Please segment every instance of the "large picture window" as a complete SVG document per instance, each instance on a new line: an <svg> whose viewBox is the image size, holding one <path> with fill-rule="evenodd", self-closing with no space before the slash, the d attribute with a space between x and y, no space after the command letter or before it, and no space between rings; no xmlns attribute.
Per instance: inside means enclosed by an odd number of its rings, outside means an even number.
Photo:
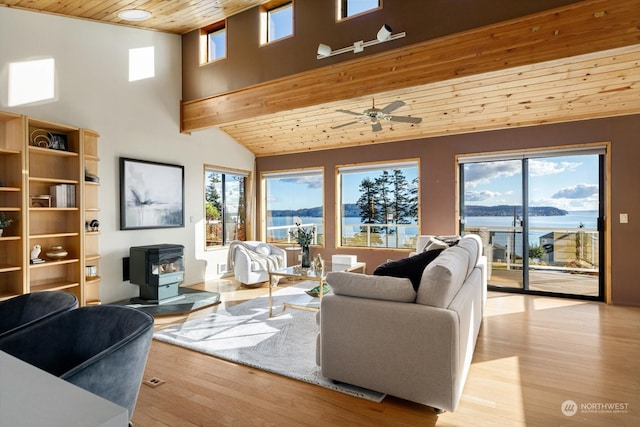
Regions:
<svg viewBox="0 0 640 427"><path fill-rule="evenodd" d="M276 243L295 244L295 239L291 238L290 230L294 230L296 221L300 221L302 227L309 230L315 229L312 245L324 245L323 177L323 169L307 169L302 170L267 173L262 175L265 212L266 234L265 238L267 242Z"/></svg>
<svg viewBox="0 0 640 427"><path fill-rule="evenodd" d="M398 248L406 249L414 248L418 230L419 207L418 194L418 161L408 161L391 164L376 164L338 167L340 187L340 224L341 246L350 247Z"/></svg>
<svg viewBox="0 0 640 427"><path fill-rule="evenodd" d="M210 166L205 166L205 243L207 249L228 245L232 240L246 240L246 188L248 180L248 172L226 170Z"/></svg>

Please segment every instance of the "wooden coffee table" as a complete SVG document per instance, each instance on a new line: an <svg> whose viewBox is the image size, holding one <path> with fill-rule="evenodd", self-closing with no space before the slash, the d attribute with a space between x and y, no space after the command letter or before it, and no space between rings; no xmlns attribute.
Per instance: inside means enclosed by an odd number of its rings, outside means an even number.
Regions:
<svg viewBox="0 0 640 427"><path fill-rule="evenodd" d="M318 311L320 307L320 302L323 295L323 284L328 272L344 271L351 272L360 272L365 273L366 269L366 263L362 262L358 262L352 265L340 264L334 264L326 262L323 271L318 271L308 268L303 268L299 265L283 268L269 272L269 317L276 317L284 313L287 307L313 311ZM296 296L284 303L280 312L273 314L272 292L272 288L277 286L277 278L287 278L297 280L308 280L318 283L319 293L317 297L306 294Z"/></svg>

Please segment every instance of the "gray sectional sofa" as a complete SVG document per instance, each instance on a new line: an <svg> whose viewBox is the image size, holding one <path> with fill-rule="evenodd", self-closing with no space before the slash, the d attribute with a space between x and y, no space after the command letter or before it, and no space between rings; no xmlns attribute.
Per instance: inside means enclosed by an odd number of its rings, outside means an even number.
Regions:
<svg viewBox="0 0 640 427"><path fill-rule="evenodd" d="M458 405L470 366L483 315L483 310L486 299L486 258L481 255L482 248L481 241L476 235L467 235L455 246L445 249L424 269L417 292L409 279L405 278L338 272L329 273L327 281L334 292L322 298L318 321L320 325L317 347L317 361L322 370L322 375L333 380L348 383L430 406L439 411L443 410L454 411Z"/></svg>

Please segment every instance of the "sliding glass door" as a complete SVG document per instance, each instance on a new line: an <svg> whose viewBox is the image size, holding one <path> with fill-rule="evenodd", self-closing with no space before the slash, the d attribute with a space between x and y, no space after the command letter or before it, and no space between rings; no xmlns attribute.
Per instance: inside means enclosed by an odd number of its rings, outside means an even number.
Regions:
<svg viewBox="0 0 640 427"><path fill-rule="evenodd" d="M460 164L460 229L462 234L470 233L477 234L482 238L489 265L489 284L492 288L521 292L572 296L599 300L603 299L603 285L600 272L603 257L601 227L604 209L602 193L604 149L579 150L508 154L462 158Z"/></svg>

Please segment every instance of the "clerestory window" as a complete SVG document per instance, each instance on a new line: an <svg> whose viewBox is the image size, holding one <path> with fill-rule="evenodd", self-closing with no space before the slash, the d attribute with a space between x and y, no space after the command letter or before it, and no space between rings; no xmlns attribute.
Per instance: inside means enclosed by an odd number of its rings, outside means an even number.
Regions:
<svg viewBox="0 0 640 427"><path fill-rule="evenodd" d="M220 22L201 29L201 34L200 45L201 43L200 63L203 64L226 58L227 52L227 44L226 27L225 22Z"/></svg>
<svg viewBox="0 0 640 427"><path fill-rule="evenodd" d="M338 20L343 19L351 17L357 15L375 10L381 7L382 0L338 0Z"/></svg>
<svg viewBox="0 0 640 427"><path fill-rule="evenodd" d="M292 1L285 2L281 1L273 1L266 4L263 9L261 31L261 44L270 43L293 35L294 23L294 9Z"/></svg>

